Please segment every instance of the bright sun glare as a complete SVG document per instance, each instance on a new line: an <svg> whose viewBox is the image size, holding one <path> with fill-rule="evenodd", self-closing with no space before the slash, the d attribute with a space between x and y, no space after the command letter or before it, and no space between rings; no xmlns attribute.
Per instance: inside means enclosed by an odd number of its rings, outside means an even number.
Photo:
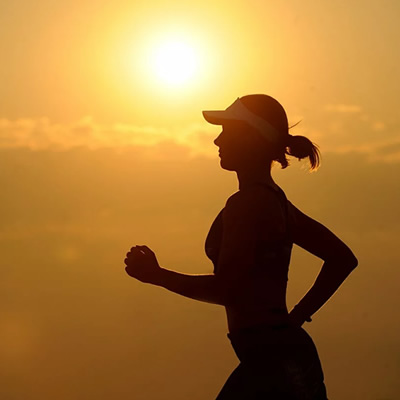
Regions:
<svg viewBox="0 0 400 400"><path fill-rule="evenodd" d="M171 86L183 85L193 78L198 68L198 57L192 46L183 41L171 40L160 45L153 53L151 62L154 69L154 71L161 81Z"/></svg>

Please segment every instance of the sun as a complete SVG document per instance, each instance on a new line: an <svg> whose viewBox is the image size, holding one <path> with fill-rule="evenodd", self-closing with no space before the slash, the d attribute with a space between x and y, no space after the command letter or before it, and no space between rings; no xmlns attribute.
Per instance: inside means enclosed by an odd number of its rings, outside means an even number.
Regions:
<svg viewBox="0 0 400 400"><path fill-rule="evenodd" d="M155 74L161 82L170 86L181 86L189 82L197 74L199 62L197 54L193 46L182 40L171 40L159 44L154 50L151 57L151 65Z"/></svg>

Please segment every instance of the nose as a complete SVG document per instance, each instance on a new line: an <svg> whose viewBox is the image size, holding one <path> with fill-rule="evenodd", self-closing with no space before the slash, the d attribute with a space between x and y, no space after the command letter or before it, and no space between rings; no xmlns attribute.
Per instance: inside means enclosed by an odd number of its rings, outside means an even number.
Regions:
<svg viewBox="0 0 400 400"><path fill-rule="evenodd" d="M221 135L220 133L214 141L214 144L219 147L220 145L220 139Z"/></svg>

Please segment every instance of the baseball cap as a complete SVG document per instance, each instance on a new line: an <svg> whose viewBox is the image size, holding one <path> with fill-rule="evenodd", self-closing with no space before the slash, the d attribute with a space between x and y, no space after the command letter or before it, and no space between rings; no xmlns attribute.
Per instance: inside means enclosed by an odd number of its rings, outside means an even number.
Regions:
<svg viewBox="0 0 400 400"><path fill-rule="evenodd" d="M253 112L242 102L240 98L237 98L229 107L224 110L214 110L202 111L202 113L207 122L216 125L223 125L227 121L243 121L255 129L268 140L272 142L278 142L281 140L282 136L276 128L266 120ZM259 95L249 95L245 97L257 96L261 96Z"/></svg>

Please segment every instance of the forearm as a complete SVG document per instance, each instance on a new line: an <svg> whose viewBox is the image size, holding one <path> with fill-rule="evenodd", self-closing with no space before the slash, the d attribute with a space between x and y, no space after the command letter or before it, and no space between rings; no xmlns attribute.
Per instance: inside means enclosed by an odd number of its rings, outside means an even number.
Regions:
<svg viewBox="0 0 400 400"><path fill-rule="evenodd" d="M290 314L299 319L307 320L325 304L329 298L333 295L343 282L357 265L356 261L343 265L343 261L333 260L331 261L325 261L317 278L313 285L301 300L293 309Z"/></svg>
<svg viewBox="0 0 400 400"><path fill-rule="evenodd" d="M204 302L221 305L225 305L223 293L217 280L214 274L193 275L181 273L163 268L162 267L159 278L155 284L175 293L192 299Z"/></svg>

